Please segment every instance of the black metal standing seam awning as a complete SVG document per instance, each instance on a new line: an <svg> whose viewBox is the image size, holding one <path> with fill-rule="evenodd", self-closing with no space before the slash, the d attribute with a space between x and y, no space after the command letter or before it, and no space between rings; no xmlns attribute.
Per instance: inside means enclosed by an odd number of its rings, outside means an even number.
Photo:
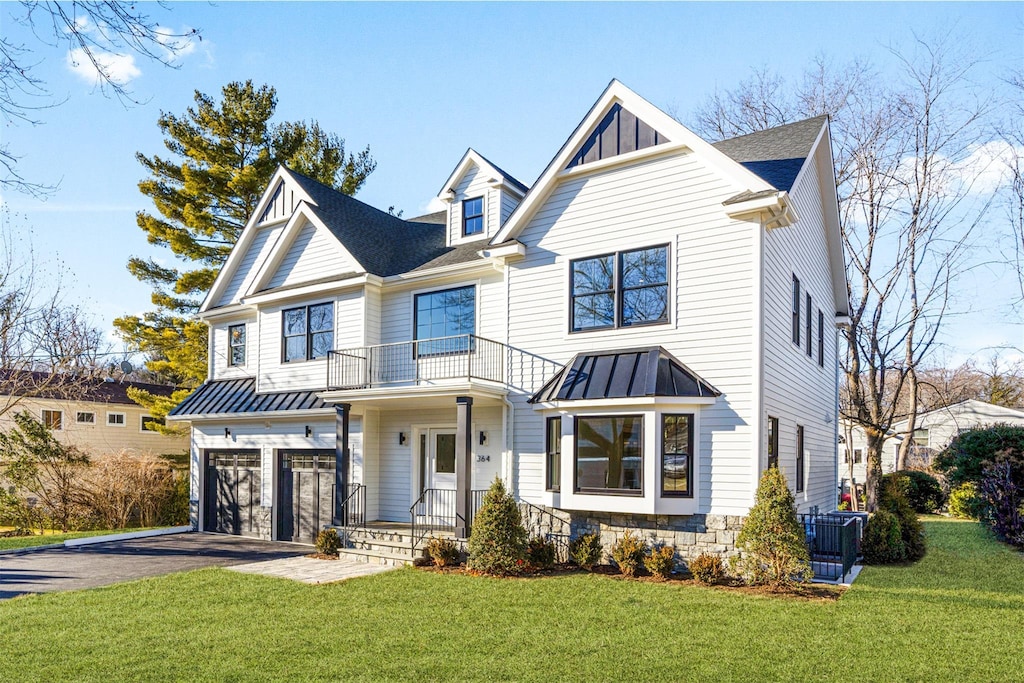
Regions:
<svg viewBox="0 0 1024 683"><path fill-rule="evenodd" d="M560 401L666 397L689 398L712 398L721 395L719 391L690 370L661 346L605 351L578 354L530 398L529 403L544 403Z"/></svg>
<svg viewBox="0 0 1024 683"><path fill-rule="evenodd" d="M186 418L197 415L222 415L252 413L269 413L287 411L322 409L328 407L314 391L306 391L257 394L255 390L255 378L245 378L232 380L210 381L200 386L168 413L168 417Z"/></svg>

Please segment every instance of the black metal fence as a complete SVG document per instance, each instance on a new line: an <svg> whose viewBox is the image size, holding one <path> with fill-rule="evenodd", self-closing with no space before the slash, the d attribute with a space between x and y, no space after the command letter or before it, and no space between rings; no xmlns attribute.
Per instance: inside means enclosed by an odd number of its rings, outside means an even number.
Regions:
<svg viewBox="0 0 1024 683"><path fill-rule="evenodd" d="M863 516L834 512L832 513L811 513L798 515L804 529L812 566L816 579L836 581L846 579L860 554L860 545L863 529Z"/></svg>

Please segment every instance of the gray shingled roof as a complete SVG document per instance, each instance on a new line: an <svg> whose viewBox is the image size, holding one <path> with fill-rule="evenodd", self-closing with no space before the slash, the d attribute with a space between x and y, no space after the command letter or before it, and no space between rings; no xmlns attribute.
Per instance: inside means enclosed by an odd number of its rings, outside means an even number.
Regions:
<svg viewBox="0 0 1024 683"><path fill-rule="evenodd" d="M447 211L445 210L407 219L410 222L414 222L447 225Z"/></svg>
<svg viewBox="0 0 1024 683"><path fill-rule="evenodd" d="M777 189L784 191L790 190L828 116L822 115L801 121L713 143L716 148L747 168Z"/></svg>
<svg viewBox="0 0 1024 683"><path fill-rule="evenodd" d="M245 413L255 413L321 409L328 406L312 391L305 391L259 394L255 390L255 380L250 378L232 380L212 381L203 384L167 414L170 417L185 418L198 415L229 415Z"/></svg>
<svg viewBox="0 0 1024 683"><path fill-rule="evenodd" d="M133 388L146 391L156 396L169 397L178 387L172 386L130 381L116 381L99 377L93 378L84 378L66 374L53 375L47 372L0 369L0 385L9 391L17 391L19 395L37 398L132 405L138 405L128 397L127 390Z"/></svg>
<svg viewBox="0 0 1024 683"><path fill-rule="evenodd" d="M427 264L444 265L469 261L481 258L476 254L486 243L453 247L445 246L445 226L434 222L407 221L373 207L289 169L291 175L316 204L312 209L334 235L369 273L383 277L400 274L433 266Z"/></svg>
<svg viewBox="0 0 1024 683"><path fill-rule="evenodd" d="M525 194L529 189L526 185L508 173L488 159L478 152L476 153L496 170L511 184L521 190Z"/></svg>
<svg viewBox="0 0 1024 683"><path fill-rule="evenodd" d="M660 346L585 353L578 354L529 399L529 403L544 403L554 401L661 397L716 397L721 393L686 367Z"/></svg>

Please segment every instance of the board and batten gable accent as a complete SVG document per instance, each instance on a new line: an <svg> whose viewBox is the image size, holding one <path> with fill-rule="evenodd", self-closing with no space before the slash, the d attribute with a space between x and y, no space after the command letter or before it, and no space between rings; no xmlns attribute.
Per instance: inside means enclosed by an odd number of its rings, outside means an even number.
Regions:
<svg viewBox="0 0 1024 683"><path fill-rule="evenodd" d="M294 189L287 184L283 177L277 184L262 213L260 213L257 223L261 223L272 222L288 218L296 208L298 199L296 197Z"/></svg>
<svg viewBox="0 0 1024 683"><path fill-rule="evenodd" d="M570 168L669 142L667 138L617 102L609 110L566 167Z"/></svg>
<svg viewBox="0 0 1024 683"><path fill-rule="evenodd" d="M797 426L803 425L806 451L804 490L795 496L801 512L816 505L827 511L835 506L836 402L836 373L837 333L831 318L837 309L833 294L833 282L822 214L822 201L816 165L807 162L790 194L798 219L793 225L769 231L764 236L763 324L764 400L763 413L779 418L779 467L795 493ZM806 296L826 313L829 324L825 325L824 363L820 367L815 354L807 355ZM800 322L801 344L793 344L793 275L799 279L801 289ZM817 325L810 325L812 335L817 335Z"/></svg>
<svg viewBox="0 0 1024 683"><path fill-rule="evenodd" d="M316 280L330 274L338 274L356 271L360 266L347 255L334 236L308 221L294 238L276 271L267 284L268 289L295 285Z"/></svg>
<svg viewBox="0 0 1024 683"><path fill-rule="evenodd" d="M330 302L334 304L334 327L333 350L363 346L364 337L363 288L323 298L299 300L261 308L259 312L259 367L257 377L257 389L258 393L324 389L327 384L327 358L284 363L282 357L282 337L283 311L287 309Z"/></svg>
<svg viewBox="0 0 1024 683"><path fill-rule="evenodd" d="M225 306L239 302L241 296L247 291L260 267L269 255L273 247L284 228L284 222L272 225L253 227L254 235L243 256L236 266L218 301L216 306Z"/></svg>
<svg viewBox="0 0 1024 683"><path fill-rule="evenodd" d="M724 393L714 405L701 408L698 479L695 483L700 513L745 514L754 496L750 461L754 437L749 427L757 398L755 383L751 380L756 352L754 330L757 225L728 218L721 203L735 193L735 185L695 154L683 151L563 179L535 212L518 237L527 246L525 258L508 266L510 345L565 363L578 351L660 345ZM569 333L568 262L574 259L664 243L670 244L670 323L642 327ZM543 415L524 402L528 396L515 393L516 483L520 496L544 501Z"/></svg>

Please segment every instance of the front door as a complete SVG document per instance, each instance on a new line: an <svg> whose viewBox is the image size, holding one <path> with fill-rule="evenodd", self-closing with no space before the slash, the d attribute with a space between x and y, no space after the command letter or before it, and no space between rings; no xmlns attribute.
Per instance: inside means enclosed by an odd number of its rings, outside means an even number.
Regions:
<svg viewBox="0 0 1024 683"><path fill-rule="evenodd" d="M421 447L426 448L422 455L423 487L426 493L422 499L423 503L416 514L431 518L431 523L451 526L455 526L456 472L455 454L456 432L452 429L430 429L421 441Z"/></svg>

